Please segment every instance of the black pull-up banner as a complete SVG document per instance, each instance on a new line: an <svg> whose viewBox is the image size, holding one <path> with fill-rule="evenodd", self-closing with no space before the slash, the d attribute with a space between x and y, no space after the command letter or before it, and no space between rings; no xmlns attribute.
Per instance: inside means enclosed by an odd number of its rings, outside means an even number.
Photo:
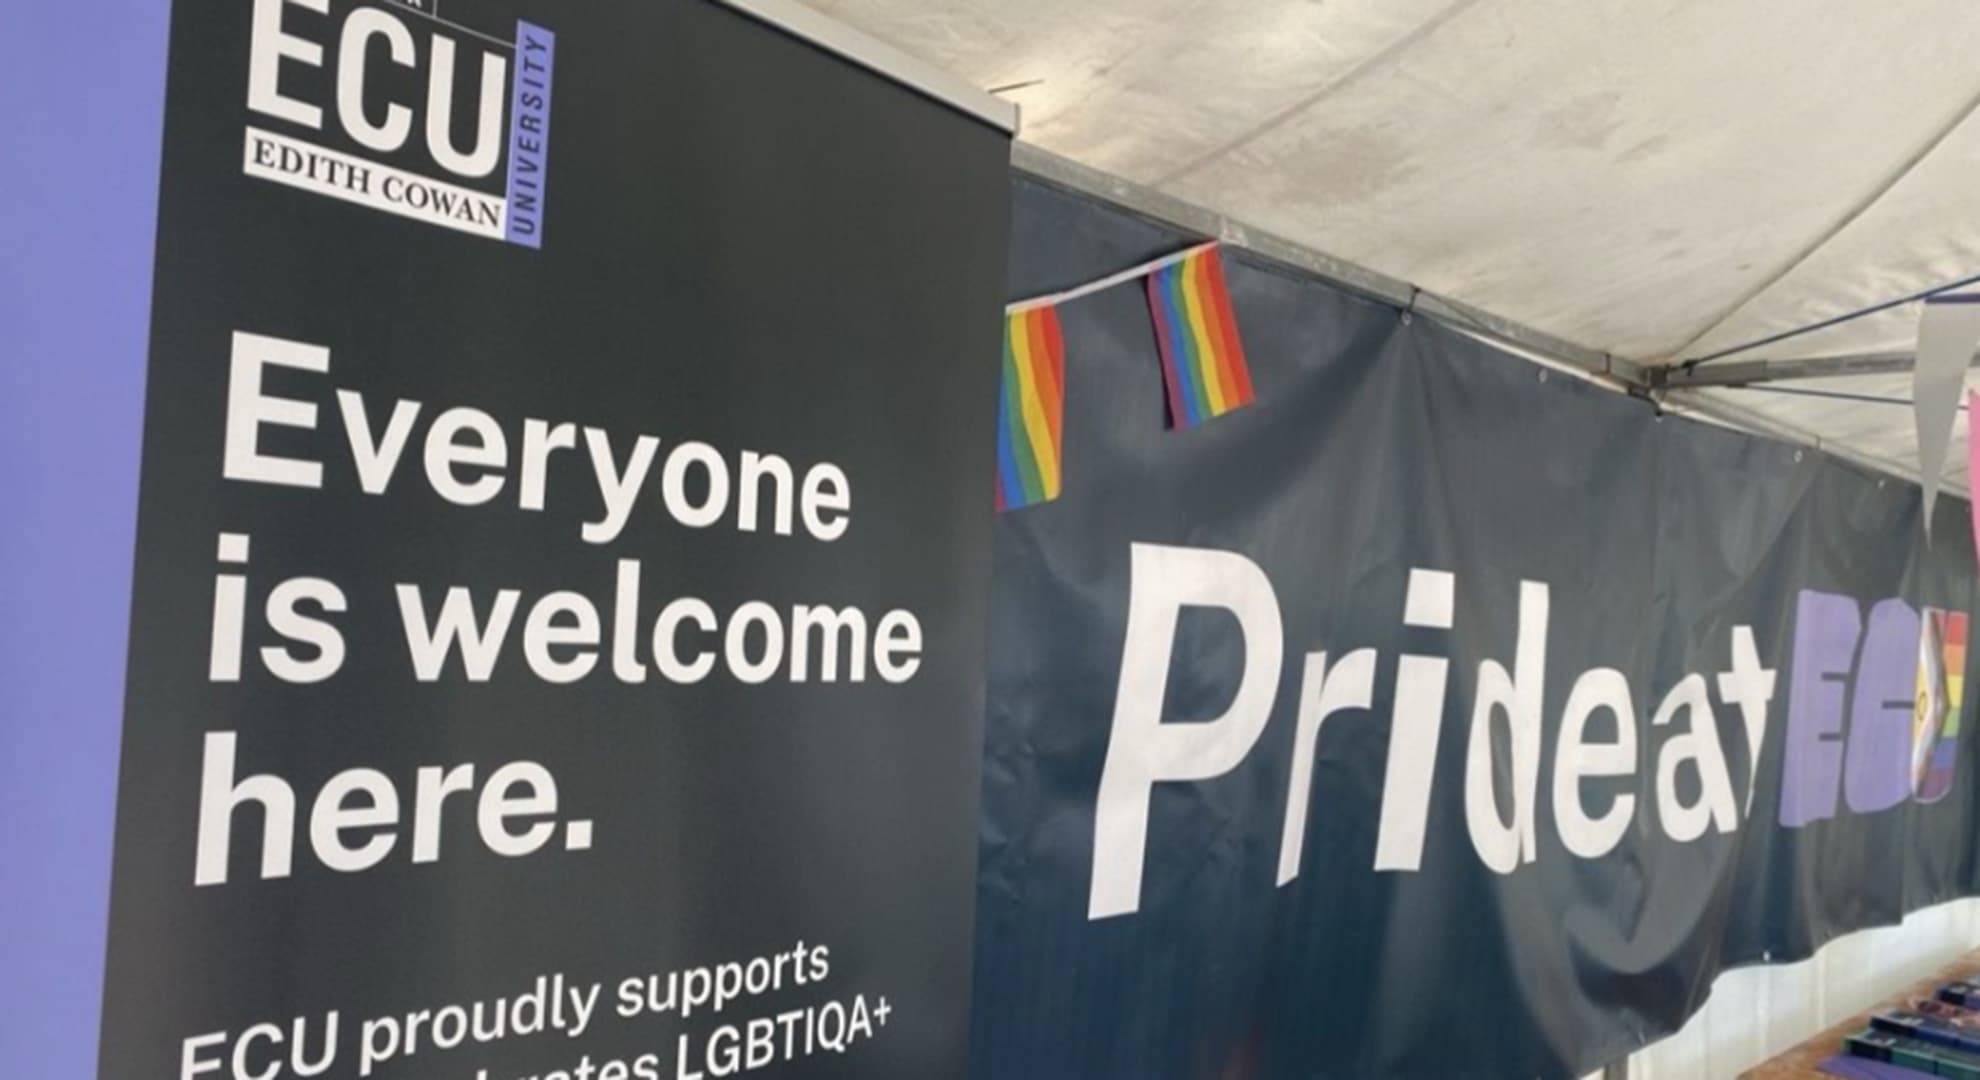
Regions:
<svg viewBox="0 0 1980 1080"><path fill-rule="evenodd" d="M1677 418L1503 354L1455 331L1229 251L1229 279L1258 402L1185 432L1169 428L1146 301L1135 289L1102 293L1059 309L1067 356L1063 495L999 519L996 539L974 1030L975 1076L1034 1080L1576 1076L1677 1028L1727 966L1804 957L1826 939L1980 887L1968 648L1975 573L1965 506L1943 504L1930 548L1919 526L1917 490L1784 445ZM1084 199L1020 180L1015 193L1012 295L1051 291L1178 246L1183 238Z"/></svg>
<svg viewBox="0 0 1980 1080"><path fill-rule="evenodd" d="M929 1079L965 1072L996 365L1007 222L1006 133L727 7L698 0L572 4L519 0L218 0L174 5L100 1076L117 1080L647 1080L737 1076Z"/></svg>

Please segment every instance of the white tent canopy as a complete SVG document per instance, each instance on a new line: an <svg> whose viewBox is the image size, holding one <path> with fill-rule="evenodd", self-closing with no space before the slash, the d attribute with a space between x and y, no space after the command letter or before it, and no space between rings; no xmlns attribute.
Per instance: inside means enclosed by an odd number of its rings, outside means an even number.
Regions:
<svg viewBox="0 0 1980 1080"><path fill-rule="evenodd" d="M813 0L823 11L1022 105L1026 140L1075 161L1564 340L1641 365L1666 366L1980 272L1980 14L1953 0L1858 3L1751 0ZM1908 372L1698 390L1910 476L1917 469ZM1725 361L1911 352L1917 340L1917 303ZM1947 477L1965 490L1963 414ZM1807 391L1893 399L1897 404L1807 395Z"/></svg>

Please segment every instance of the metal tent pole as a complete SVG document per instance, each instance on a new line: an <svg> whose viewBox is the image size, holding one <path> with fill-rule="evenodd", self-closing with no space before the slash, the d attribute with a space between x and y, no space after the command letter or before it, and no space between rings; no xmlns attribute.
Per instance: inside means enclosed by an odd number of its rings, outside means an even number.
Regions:
<svg viewBox="0 0 1980 1080"><path fill-rule="evenodd" d="M1661 386L1741 386L1804 379L1910 372L1915 367L1916 355L1910 352L1855 354L1821 357L1732 361L1694 368L1678 367L1654 370Z"/></svg>

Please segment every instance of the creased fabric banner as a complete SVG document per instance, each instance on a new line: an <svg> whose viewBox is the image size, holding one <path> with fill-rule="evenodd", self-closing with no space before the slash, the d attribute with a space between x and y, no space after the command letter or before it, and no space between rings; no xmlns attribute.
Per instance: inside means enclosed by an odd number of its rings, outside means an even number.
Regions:
<svg viewBox="0 0 1980 1080"><path fill-rule="evenodd" d="M1681 1026L1728 966L1802 959L1834 936L1980 889L1968 634L1976 574L1966 514L1947 515L1928 549L1915 490L1794 447L1672 417L1494 350L1456 331L1233 252L1225 260L1261 400L1201 429L1170 431L1144 305L1126 289L1066 307L1064 331L1083 389L1066 402L1064 437L1078 447L1077 481L1048 513L1001 515L995 531L971 1073L980 1080L1274 1080L1285 1077L1579 1077ZM1082 197L1020 179L1015 192L1010 294L1021 297L1174 248L1173 233Z"/></svg>
<svg viewBox="0 0 1980 1080"><path fill-rule="evenodd" d="M1930 297L1923 303L1913 381L1913 405L1919 453L1919 465L1925 518L1929 522L1942 477L1946 453L1967 370L1980 343L1980 294L1954 294Z"/></svg>

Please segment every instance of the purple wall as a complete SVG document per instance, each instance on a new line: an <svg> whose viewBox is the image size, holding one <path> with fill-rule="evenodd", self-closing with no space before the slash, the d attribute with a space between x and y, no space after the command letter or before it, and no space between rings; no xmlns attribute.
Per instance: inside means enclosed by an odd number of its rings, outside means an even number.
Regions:
<svg viewBox="0 0 1980 1080"><path fill-rule="evenodd" d="M13 59L0 66L0 141L8 167L0 190L0 481L0 759L0 1056L13 1076L74 1080L95 1075L133 544L162 120L169 3L122 0L108 4L10 3L0 6L0 33L14 45Z"/></svg>

